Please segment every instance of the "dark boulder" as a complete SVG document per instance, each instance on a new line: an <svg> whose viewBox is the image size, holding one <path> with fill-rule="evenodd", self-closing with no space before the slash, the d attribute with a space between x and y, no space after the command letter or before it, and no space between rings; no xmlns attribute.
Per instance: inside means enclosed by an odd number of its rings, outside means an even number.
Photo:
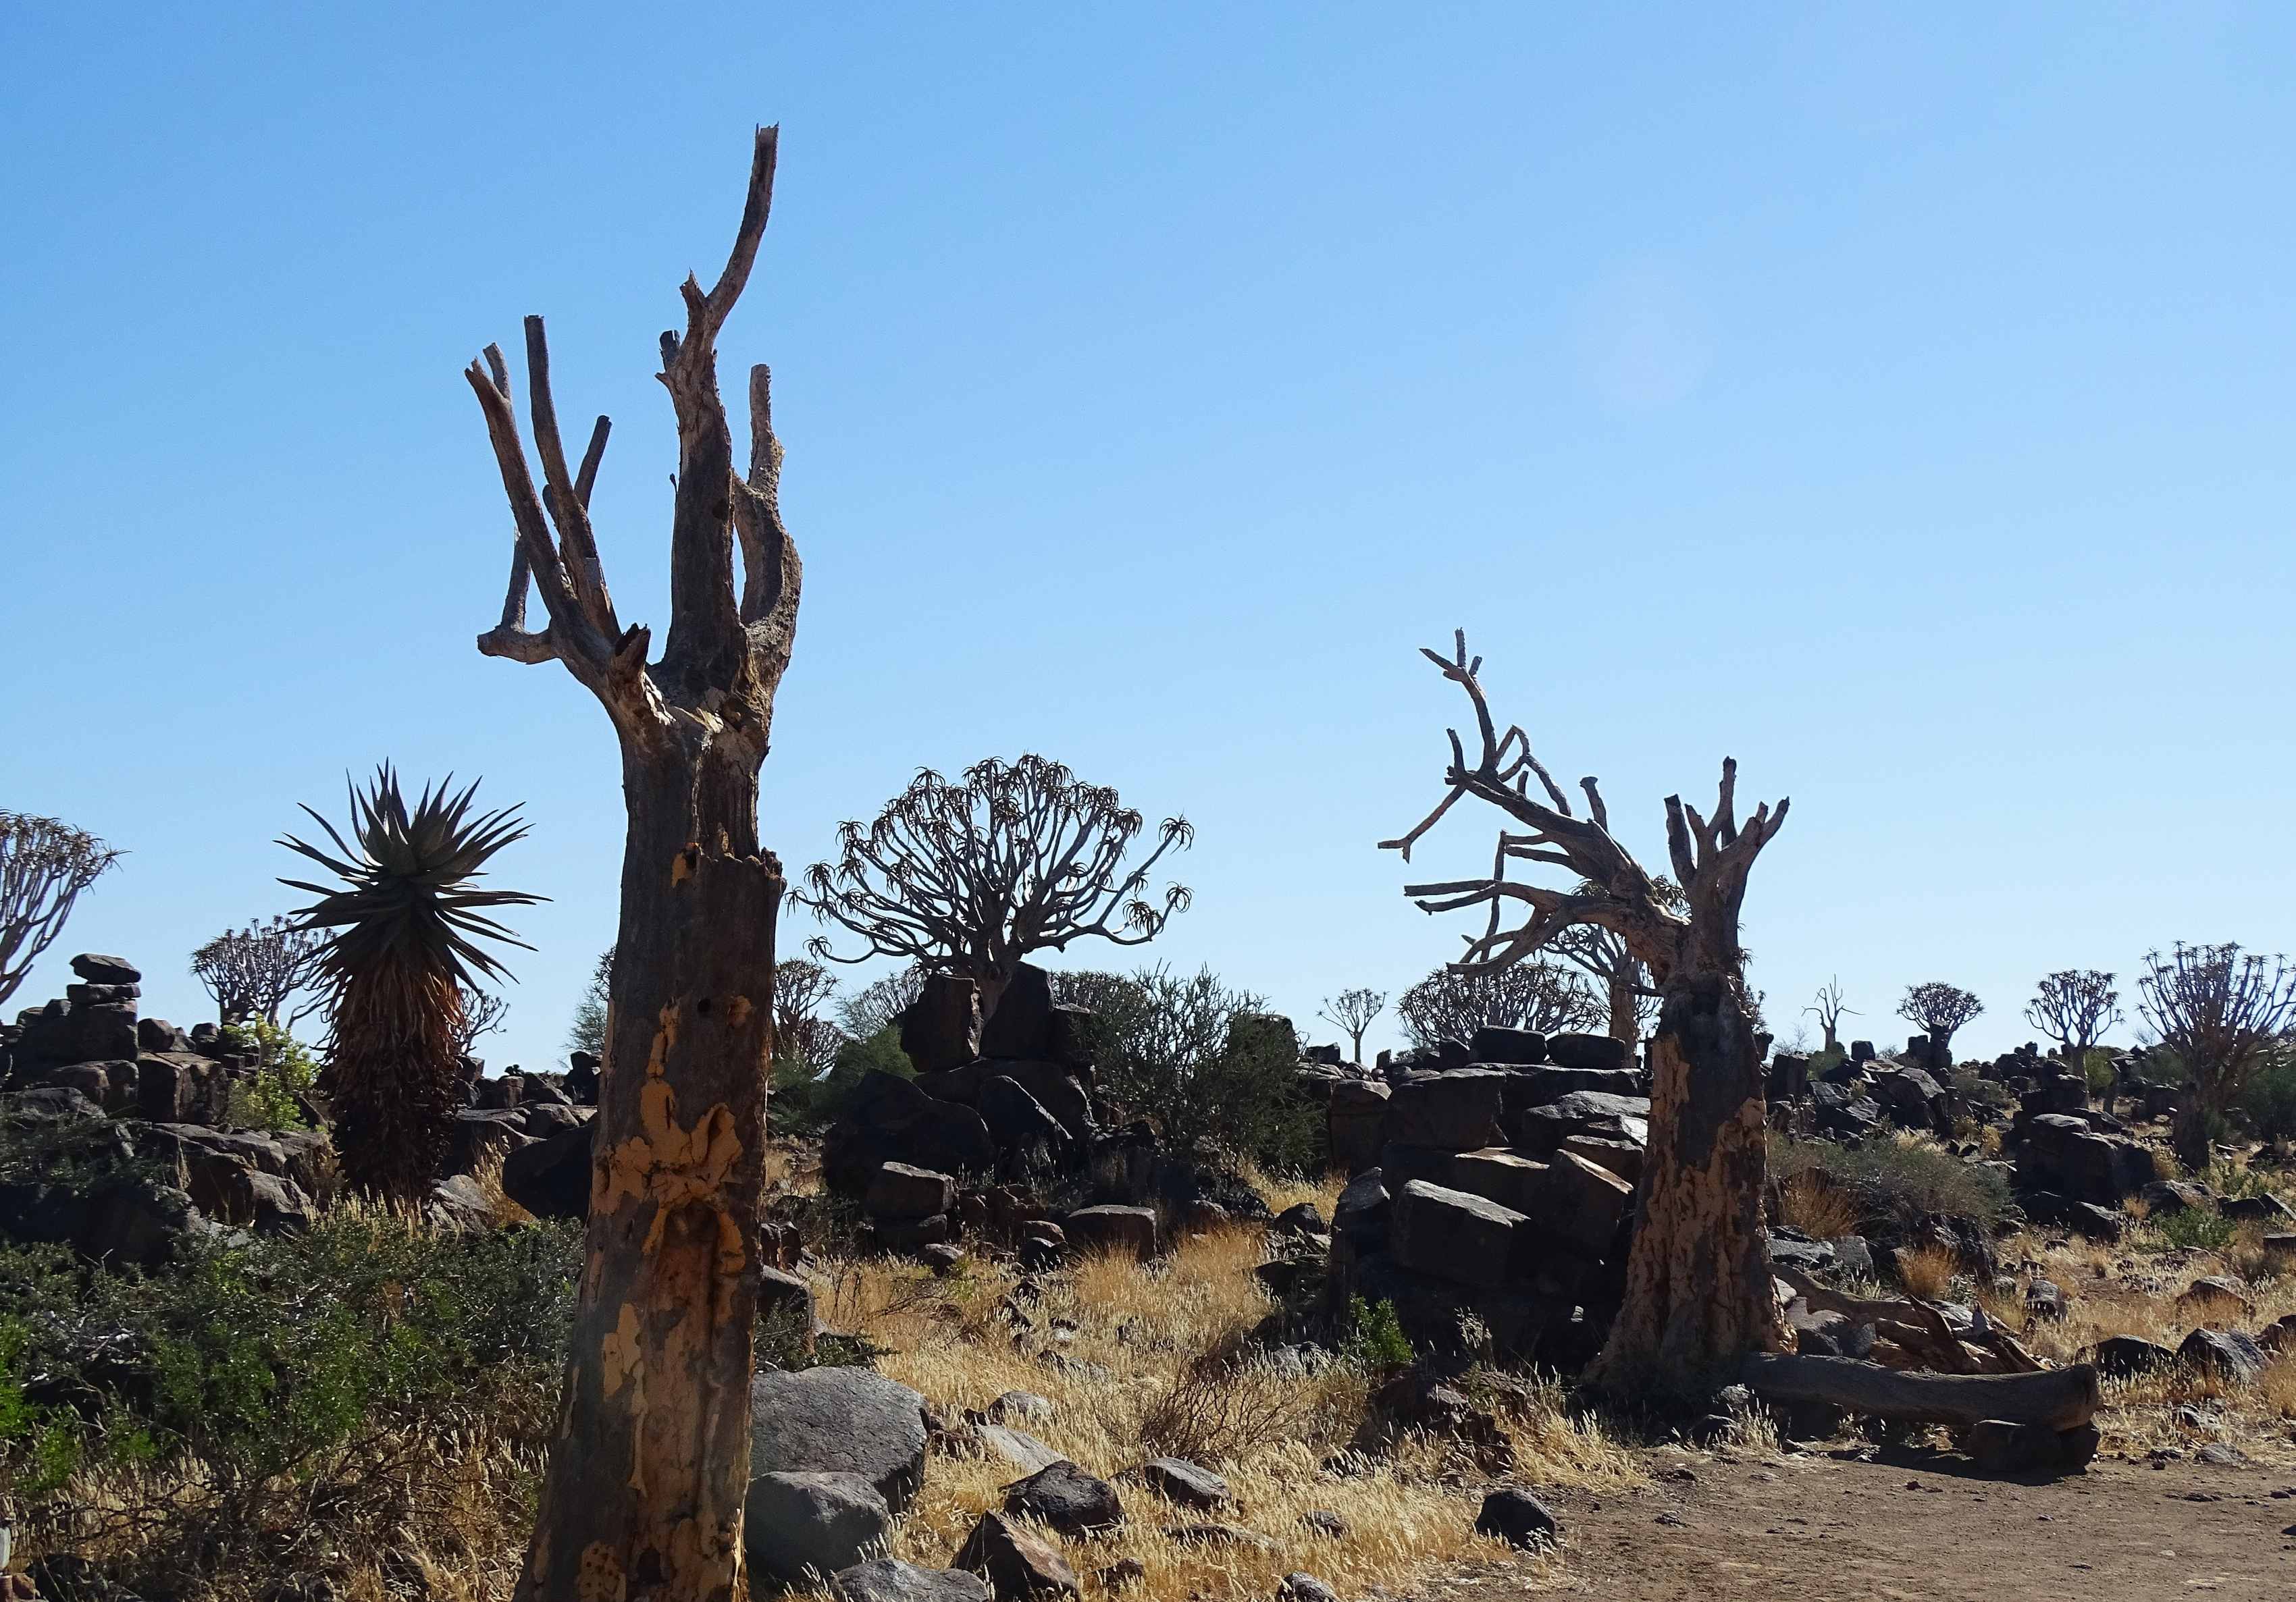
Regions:
<svg viewBox="0 0 2296 1602"><path fill-rule="evenodd" d="M1529 1066L1546 1062L1547 1055L1546 1036L1536 1031L1488 1025L1477 1028L1469 1042L1469 1056L1475 1064Z"/></svg>
<svg viewBox="0 0 2296 1602"><path fill-rule="evenodd" d="M1004 1509L1006 1513L1027 1517L1068 1536L1083 1536L1115 1528L1126 1521L1117 1487L1084 1471L1073 1463L1063 1459L1004 1488Z"/></svg>
<svg viewBox="0 0 2296 1602"><path fill-rule="evenodd" d="M979 1055L990 1058L1043 1059L1052 1056L1052 996L1048 973L1032 963L1018 963L981 1029Z"/></svg>
<svg viewBox="0 0 2296 1602"><path fill-rule="evenodd" d="M750 1382L752 1473L850 1473L871 1483L896 1516L908 1508L922 1481L927 1439L923 1396L908 1387L865 1369L835 1365L788 1372L759 1372Z"/></svg>
<svg viewBox="0 0 2296 1602"><path fill-rule="evenodd" d="M1546 1042L1546 1059L1562 1067L1605 1070L1620 1070L1630 1067L1632 1053L1628 1042L1608 1035L1582 1033L1563 1033L1549 1036Z"/></svg>
<svg viewBox="0 0 2296 1602"><path fill-rule="evenodd" d="M1474 1526L1477 1533L1500 1540L1516 1548L1531 1549L1553 1545L1559 1538L1561 1526L1553 1510L1529 1492L1517 1488L1503 1488L1490 1492L1484 1499Z"/></svg>
<svg viewBox="0 0 2296 1602"><path fill-rule="evenodd" d="M594 1119L509 1152L503 1159L501 1182L504 1195L537 1218L578 1220L587 1217L592 1181Z"/></svg>

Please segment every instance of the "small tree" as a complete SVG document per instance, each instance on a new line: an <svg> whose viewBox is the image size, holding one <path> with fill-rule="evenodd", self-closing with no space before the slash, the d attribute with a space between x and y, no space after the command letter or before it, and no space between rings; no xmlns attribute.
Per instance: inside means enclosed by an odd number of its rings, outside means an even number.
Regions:
<svg viewBox="0 0 2296 1602"><path fill-rule="evenodd" d="M578 1051L602 1058L608 1035L608 1020L614 957L611 947L601 953L576 1007L565 1042L570 1054Z"/></svg>
<svg viewBox="0 0 2296 1602"><path fill-rule="evenodd" d="M911 961L841 999L837 1005L839 1023L851 1038L865 1040L898 1023L900 1015L917 1000L922 992L925 970Z"/></svg>
<svg viewBox="0 0 2296 1602"><path fill-rule="evenodd" d="M1275 1170L1297 1171L1315 1157L1320 1120L1297 1088L1298 1043L1287 1026L1270 1027L1263 996L1228 987L1208 967L1189 977L1159 965L1129 977L1128 987L1099 986L1102 1054L1095 1083L1111 1102L1133 1114L1148 1116L1176 1147L1207 1140Z"/></svg>
<svg viewBox="0 0 2296 1602"><path fill-rule="evenodd" d="M2207 1168L2213 1136L2258 1072L2288 1051L2287 1037L2296 1026L2296 976L2284 957L2243 953L2236 943L2190 945L2178 942L2168 960L2152 952L2138 984L2141 1012L2163 1042L2184 1061L2192 1091L2178 1111L2173 1136L2179 1159L2196 1173Z"/></svg>
<svg viewBox="0 0 2296 1602"><path fill-rule="evenodd" d="M1657 1018L1660 993L1650 984L1650 973L1617 933L1590 924L1567 929L1549 943L1549 948L1596 981L1607 1006L1607 1034L1631 1045L1637 1045ZM1653 878L1653 890L1669 909L1680 913L1687 909L1679 887L1662 875Z"/></svg>
<svg viewBox="0 0 2296 1602"><path fill-rule="evenodd" d="M1344 990L1338 996L1325 999L1319 1016L1348 1034L1352 1042L1352 1060L1360 1064L1363 1051L1363 1037L1369 1026L1384 1009L1387 999L1386 993L1364 987Z"/></svg>
<svg viewBox="0 0 2296 1602"><path fill-rule="evenodd" d="M1620 1309L1591 1377L1611 1391L1705 1392L1738 1371L1749 1353L1780 1348L1788 1338L1773 1279L1764 1223L1767 1161L1764 1066L1753 1035L1739 933L1740 911L1752 862L1782 827L1789 805L1760 805L1742 822L1734 810L1735 762L1725 758L1716 805L1710 816L1670 796L1665 804L1669 858L1686 910L1670 910L1652 878L1611 835L1606 805L1593 777L1580 781L1588 812L1583 818L1538 758L1520 724L1498 730L1460 631L1452 657L1423 652L1469 699L1480 740L1474 755L1451 729L1445 797L1406 836L1382 844L1405 854L1464 796L1502 811L1522 832L1503 830L1489 877L1405 887L1428 912L1488 908L1486 929L1467 938L1462 968L1505 968L1521 962L1567 929L1592 924L1620 936L1664 994L1650 1055L1653 1084L1649 1154ZM1511 861L1562 867L1578 882L1569 892L1507 879Z"/></svg>
<svg viewBox="0 0 2296 1602"><path fill-rule="evenodd" d="M461 992L462 1020L456 1031L456 1053L466 1058L478 1040L499 1028L507 1010L507 1002L500 993L466 985Z"/></svg>
<svg viewBox="0 0 2296 1602"><path fill-rule="evenodd" d="M19 988L32 965L62 930L78 895L115 863L121 854L95 837L53 818L0 811L0 1002L4 1002Z"/></svg>
<svg viewBox="0 0 2296 1602"><path fill-rule="evenodd" d="M1818 1018L1824 1034L1824 1050L1829 1054L1839 1050L1839 1023L1843 1016L1857 1016L1856 1009L1848 1009L1843 1003L1843 993L1837 976L1818 990L1813 1004L1802 1010Z"/></svg>
<svg viewBox="0 0 2296 1602"><path fill-rule="evenodd" d="M775 1048L776 1060L808 1079L819 1077L832 1067L845 1037L835 1023L820 1015L837 988L837 978L820 964L799 959L777 961L775 971Z"/></svg>
<svg viewBox="0 0 2296 1602"><path fill-rule="evenodd" d="M1984 1011L1982 1003L1972 993L1947 983L1932 981L1909 985L1897 1009L1898 1016L1917 1025L1929 1038L1934 1060L1942 1066L1951 1066L1950 1045L1952 1035L1961 1027Z"/></svg>
<svg viewBox="0 0 2296 1602"><path fill-rule="evenodd" d="M1532 959L1509 967L1439 968L1403 992L1397 1009L1407 1038L1414 1046L1431 1050L1445 1038L1469 1043L1475 1030L1486 1025L1535 1031L1543 1034L1601 1028L1606 1016L1602 1003L1579 975L1559 964Z"/></svg>
<svg viewBox="0 0 2296 1602"><path fill-rule="evenodd" d="M2030 1025L2059 1042L2065 1058L2077 1069L2083 1069L2085 1053L2098 1042L2106 1030L2121 1021L2112 973L2100 970L2060 970L2045 977L2023 1013Z"/></svg>
<svg viewBox="0 0 2296 1602"><path fill-rule="evenodd" d="M1165 820L1152 854L1128 870L1122 864L1145 821L1109 788L1084 783L1057 762L1027 754L1009 764L993 758L972 765L955 785L926 769L868 825L849 821L840 827L840 859L811 866L793 900L867 943L857 956L837 957L824 936L808 946L816 957L845 963L887 955L971 976L978 983L984 1012L991 1010L1018 964L1033 953L1090 937L1133 946L1152 939L1190 898L1185 886L1168 884L1159 905L1145 895L1152 870L1168 850L1189 846L1193 831L1183 817Z"/></svg>
<svg viewBox="0 0 2296 1602"><path fill-rule="evenodd" d="M283 916L238 930L226 930L193 952L190 969L217 1004L219 1024L237 1025L257 1016L275 1026L282 1024L281 1010L290 997L308 989L316 977L326 938L320 931L300 928ZM312 994L284 1020L288 1027L324 1005L324 996Z"/></svg>

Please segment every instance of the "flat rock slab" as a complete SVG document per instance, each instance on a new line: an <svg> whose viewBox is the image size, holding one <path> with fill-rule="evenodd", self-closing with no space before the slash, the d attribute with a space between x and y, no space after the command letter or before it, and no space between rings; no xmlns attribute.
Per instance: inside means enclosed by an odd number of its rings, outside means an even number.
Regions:
<svg viewBox="0 0 2296 1602"><path fill-rule="evenodd" d="M824 1367L793 1372L761 1372L753 1377L750 1394L753 1473L857 1473L873 1485L895 1516L907 1509L922 1480L927 1437L921 1394L864 1368Z"/></svg>
<svg viewBox="0 0 2296 1602"><path fill-rule="evenodd" d="M928 1570L894 1558L875 1558L849 1567L831 1577L830 1590L839 1602L989 1602L990 1588L979 1575L962 1570Z"/></svg>
<svg viewBox="0 0 2296 1602"><path fill-rule="evenodd" d="M1004 1512L1031 1518L1065 1535L1078 1536L1121 1525L1126 1518L1117 1488L1062 1459L1004 1488Z"/></svg>
<svg viewBox="0 0 2296 1602"><path fill-rule="evenodd" d="M1226 1505L1232 1500L1229 1486L1223 1476L1185 1459L1166 1457L1149 1459L1138 1471L1138 1478L1152 1490L1175 1504L1200 1511L1211 1511Z"/></svg>

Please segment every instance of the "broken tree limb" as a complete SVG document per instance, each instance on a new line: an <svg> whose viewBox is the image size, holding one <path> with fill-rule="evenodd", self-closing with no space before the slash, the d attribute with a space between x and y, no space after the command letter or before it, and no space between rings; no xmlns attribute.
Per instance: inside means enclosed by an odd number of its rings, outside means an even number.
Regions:
<svg viewBox="0 0 2296 1602"><path fill-rule="evenodd" d="M1763 1401L1792 1404L1820 1403L1882 1418L1966 1427L1988 1420L2038 1424L2063 1431L2087 1424L2100 1406L2099 1383L2095 1367L2085 1363L2033 1373L2008 1375L1909 1374L1846 1358L1757 1353L1748 1359L1740 1377Z"/></svg>

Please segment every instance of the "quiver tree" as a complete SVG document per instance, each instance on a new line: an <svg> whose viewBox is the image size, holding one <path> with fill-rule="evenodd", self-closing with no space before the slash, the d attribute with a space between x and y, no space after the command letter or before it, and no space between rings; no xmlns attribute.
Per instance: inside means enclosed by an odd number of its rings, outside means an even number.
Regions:
<svg viewBox="0 0 2296 1602"><path fill-rule="evenodd" d="M837 977L818 963L800 959L777 960L774 975L775 1052L780 1062L792 1067L808 1079L818 1077L834 1065L837 1052L845 1037L836 1023L821 1015L837 989Z"/></svg>
<svg viewBox="0 0 2296 1602"><path fill-rule="evenodd" d="M302 809L328 833L332 853L290 836L279 842L337 876L337 885L282 880L319 898L296 914L298 928L326 932L316 969L329 1005L331 1029L320 1087L331 1105L344 1179L355 1190L409 1206L425 1200L450 1143L463 1081L460 1067L471 1028L465 1004L480 977L502 977L502 966L475 942L484 938L528 948L488 914L489 909L537 902L537 895L479 887L488 860L527 832L512 807L472 816L476 782L455 794L447 786L427 787L411 809L387 764L365 792L351 789L348 838L308 805Z"/></svg>
<svg viewBox="0 0 2296 1602"><path fill-rule="evenodd" d="M791 655L800 568L777 503L782 450L771 428L767 369L750 369L747 473L738 470L717 373L717 338L748 281L768 218L776 151L775 129L758 129L743 213L725 269L708 290L690 276L682 286L685 327L660 336L661 373L676 419L679 453L669 539L669 622L661 655L651 660L651 631L621 623L610 596L587 507L609 425L600 417L578 467L570 466L559 435L543 322L527 319L528 409L543 482L530 476L505 362L492 347L465 373L482 411L516 528L502 621L478 640L482 653L529 665L555 661L603 705L616 732L627 819L585 1255L563 1406L518 1595L521 1602L598 1598L730 1598L744 1588L740 1534L749 1456L747 1398L762 1263L758 1248L775 920L784 887L778 860L760 848L756 812L776 690ZM529 584L542 595L547 625L526 628Z"/></svg>
<svg viewBox="0 0 2296 1602"><path fill-rule="evenodd" d="M283 916L217 936L193 951L190 969L217 1003L219 1022L231 1026L258 1016L275 1026L282 1024L281 1011L289 999L311 985L326 939L321 931L301 928ZM324 1004L324 998L315 994L291 1011L283 1023L289 1027Z"/></svg>
<svg viewBox="0 0 2296 1602"><path fill-rule="evenodd" d="M116 862L121 853L96 837L53 818L0 811L0 1002L4 1002L19 988L33 964L60 934L79 895Z"/></svg>
<svg viewBox="0 0 2296 1602"><path fill-rule="evenodd" d="M1552 943L1552 950L1598 982L1607 1014L1601 1026L1610 1036L1636 1046L1656 1018L1660 993L1651 983L1647 969L1633 954L1621 936L1591 924L1566 930ZM1661 875L1652 880L1666 905L1678 912L1685 906L1678 887Z"/></svg>
<svg viewBox="0 0 2296 1602"><path fill-rule="evenodd" d="M1931 1059L1940 1068L1949 1068L1953 1061L1950 1050L1951 1038L1959 1028L1983 1012L1983 1004L1972 993L1948 983L1932 981L1908 985L1898 1009L1898 1016L1917 1025L1928 1037Z"/></svg>
<svg viewBox="0 0 2296 1602"><path fill-rule="evenodd" d="M1453 657L1423 653L1470 699L1478 734L1472 756L1452 729L1445 797L1405 837L1382 844L1404 853L1465 796L1495 806L1522 829L1501 831L1493 874L1486 878L1407 886L1405 891L1430 913L1486 907L1487 928L1467 939L1462 969L1503 968L1523 960L1569 929L1591 926L1617 934L1663 994L1650 1057L1653 1081L1648 1159L1622 1305L1589 1377L1608 1389L1698 1394L1733 1378L1749 1353L1781 1349L1789 1342L1771 1275L1763 1212L1767 1159L1763 1070L1744 992L1739 914L1751 864L1784 824L1789 803L1759 805L1742 823L1734 809L1735 762L1726 757L1711 817L1670 796L1665 805L1671 874L1685 899L1681 911L1669 907L1656 880L1613 838L1596 779L1583 778L1584 817L1536 756L1520 725L1498 731L1460 631ZM1579 882L1566 891L1509 879L1505 870L1513 861L1564 869Z"/></svg>
<svg viewBox="0 0 2296 1602"><path fill-rule="evenodd" d="M922 990L924 971L917 963L910 961L840 999L837 1004L839 1021L845 1032L854 1039L867 1040L897 1023L900 1014L917 1000Z"/></svg>
<svg viewBox="0 0 2296 1602"><path fill-rule="evenodd" d="M507 1010L507 1002L500 993L466 986L460 996L463 1018L456 1034L457 1055L467 1057L478 1040L499 1028Z"/></svg>
<svg viewBox="0 0 2296 1602"><path fill-rule="evenodd" d="M2043 977L2034 998L2025 1006L2024 1016L2030 1026L2058 1042L2065 1058L2077 1068L2081 1067L2086 1052L2098 1042L2106 1030L2121 1021L2112 973L2100 970L2060 970Z"/></svg>
<svg viewBox="0 0 2296 1602"><path fill-rule="evenodd" d="M2140 1010L2148 1024L2185 1066L2191 1090L2178 1108L2172 1135L2178 1157L2191 1171L2204 1172L2227 1111L2241 1096L2257 1072L2291 1050L2290 1034L2296 1029L2296 974L2284 957L2243 953L2236 943L2190 945L2178 942L2166 960L2156 952L2146 954L2146 972L2138 979Z"/></svg>
<svg viewBox="0 0 2296 1602"><path fill-rule="evenodd" d="M1857 1016L1856 1010L1844 1006L1843 993L1837 977L1830 978L1827 984L1819 989L1813 1003L1802 1010L1817 1018L1824 1034L1824 1050L1830 1054L1839 1050L1839 1024L1843 1016Z"/></svg>
<svg viewBox="0 0 2296 1602"><path fill-rule="evenodd" d="M1128 947L1151 941L1191 897L1186 887L1169 883L1158 902L1147 893L1152 871L1169 849L1188 847L1193 830L1184 817L1166 819L1147 857L1127 870L1123 861L1145 825L1142 813L1123 805L1114 789L1083 782L1056 761L1026 754L1009 764L993 758L973 764L955 784L926 769L868 825L849 820L840 829L840 860L812 865L793 900L866 943L854 956L837 956L825 936L809 943L815 957L849 963L886 955L971 977L978 983L984 1014L991 1010L1018 965L1034 952L1094 937Z"/></svg>
<svg viewBox="0 0 2296 1602"><path fill-rule="evenodd" d="M1402 992L1397 1007L1406 1037L1414 1047L1431 1050L1446 1038L1469 1044L1476 1029L1488 1025L1548 1034L1600 1027L1604 1020L1603 1009L1581 976L1562 964L1532 959L1505 966L1441 967Z"/></svg>
<svg viewBox="0 0 2296 1602"><path fill-rule="evenodd" d="M1325 1000L1318 1015L1349 1035L1352 1048L1351 1061L1361 1063L1363 1037L1369 1026L1385 1008L1386 993L1365 987L1350 988Z"/></svg>

